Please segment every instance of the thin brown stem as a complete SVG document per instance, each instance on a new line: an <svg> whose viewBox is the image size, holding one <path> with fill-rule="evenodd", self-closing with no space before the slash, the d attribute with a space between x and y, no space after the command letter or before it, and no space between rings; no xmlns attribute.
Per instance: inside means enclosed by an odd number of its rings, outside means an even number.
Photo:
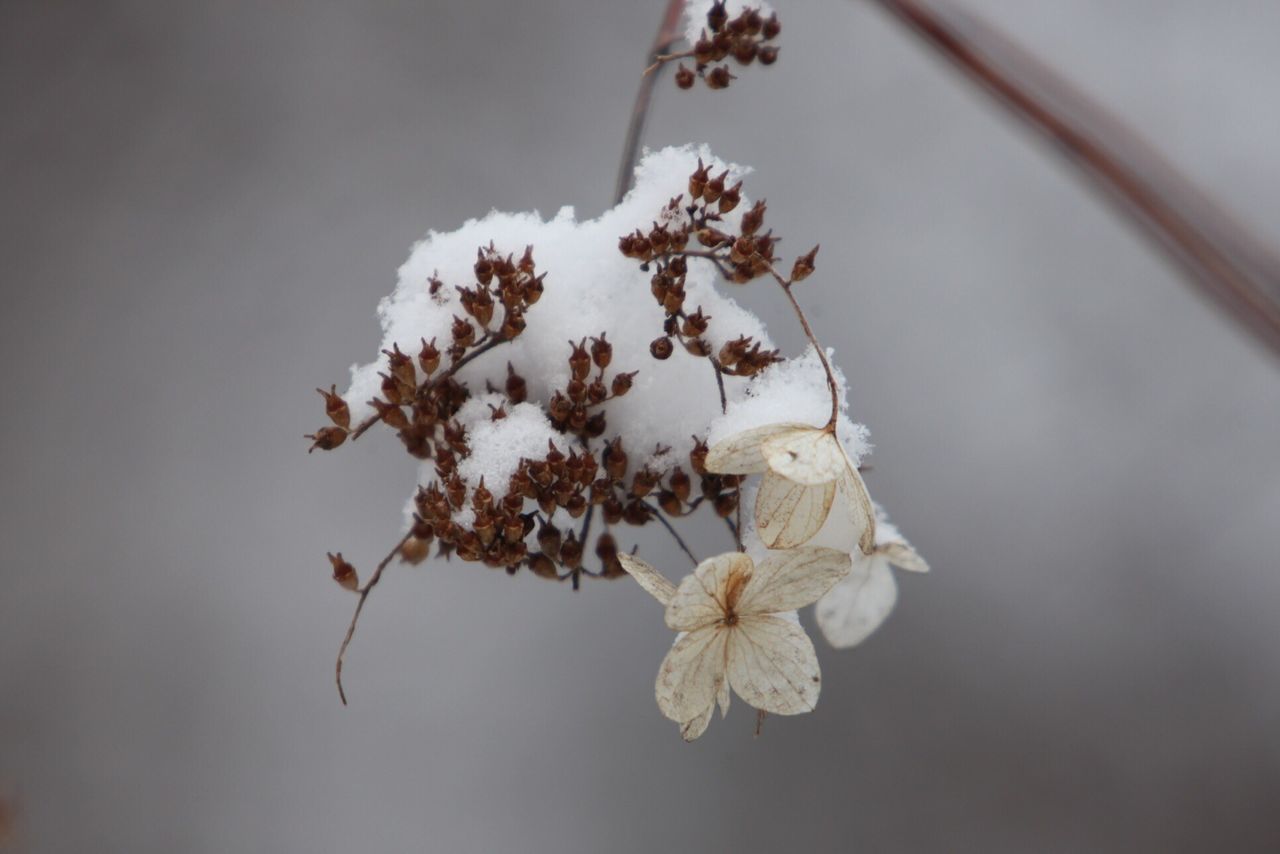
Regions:
<svg viewBox="0 0 1280 854"><path fill-rule="evenodd" d="M1211 300L1276 354L1280 356L1280 256L1272 246L1258 238L1177 170L1145 140L992 25L948 0L873 0L948 59L1018 119L1049 140L1124 213L1142 228Z"/></svg>
<svg viewBox="0 0 1280 854"><path fill-rule="evenodd" d="M834 431L839 412L839 392L833 369L824 350L812 329L804 312L792 292L792 281L781 275L771 263L766 262L767 268L786 296L797 316L806 336L816 352L824 369L832 403L831 416L825 428L829 431Z"/></svg>
<svg viewBox="0 0 1280 854"><path fill-rule="evenodd" d="M663 526L676 542L681 549L691 561L695 567L699 564L699 560L694 554L677 531L667 519L661 509L648 502L642 500L641 502Z"/></svg>
<svg viewBox="0 0 1280 854"><path fill-rule="evenodd" d="M372 589L378 584L384 570L400 551L401 547L409 540L412 531L404 535L396 545L379 564L365 585L358 589L359 599L336 660L335 673L337 686L342 703L346 706L347 702L342 680L342 671L345 654L353 638L358 621L366 601Z"/></svg>
<svg viewBox="0 0 1280 854"><path fill-rule="evenodd" d="M457 373L460 369L473 360L511 339L496 335L492 335L483 344L477 347L452 364L442 373L431 380L431 387L434 387ZM381 420L379 415L372 415L361 422L351 434L350 438L353 442Z"/></svg>
<svg viewBox="0 0 1280 854"><path fill-rule="evenodd" d="M655 84L660 76L655 69L649 69L641 76L624 142L615 190L614 203L619 203L631 187L634 169L638 160L641 142ZM646 65L658 61L681 36L679 25L686 0L669 0L655 39L647 55Z"/></svg>

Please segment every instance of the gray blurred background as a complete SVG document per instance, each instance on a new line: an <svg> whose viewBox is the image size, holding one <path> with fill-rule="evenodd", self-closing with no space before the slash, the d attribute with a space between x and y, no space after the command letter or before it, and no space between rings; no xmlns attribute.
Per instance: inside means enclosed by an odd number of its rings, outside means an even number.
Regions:
<svg viewBox="0 0 1280 854"><path fill-rule="evenodd" d="M760 740L743 705L691 747L656 710L651 681L671 637L645 593L625 582L569 588L456 563L393 571L372 599L348 661L350 708L338 704L331 664L354 601L329 580L324 551L340 549L366 570L394 541L414 472L391 436L308 457L302 435L322 424L317 385L345 381L348 364L373 357L380 336L373 313L414 239L497 207L595 215L608 204L631 96L661 2L68 2L5 0L0 6L1 362L6 370L0 446L0 793L18 801L23 851L1231 851L1280 849L1280 373L1275 360L1232 328L1047 153L876 10L860 2L781 0L783 60L719 94L660 85L647 143L709 142L720 155L758 168L748 187L796 250L821 241L820 267L803 294L851 380L853 405L878 445L869 486L936 568L932 576L904 578L897 614L862 649L821 653L826 689L814 715L769 721ZM1280 6L1271 0L969 0L1139 127L1271 240L1280 241ZM746 294L792 352L801 342L773 292ZM690 532L703 551L723 545L715 528Z"/></svg>

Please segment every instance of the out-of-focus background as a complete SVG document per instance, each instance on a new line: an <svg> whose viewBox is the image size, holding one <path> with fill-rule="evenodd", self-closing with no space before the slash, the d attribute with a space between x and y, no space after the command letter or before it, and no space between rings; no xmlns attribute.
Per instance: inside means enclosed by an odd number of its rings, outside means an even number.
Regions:
<svg viewBox="0 0 1280 854"><path fill-rule="evenodd" d="M647 143L709 142L721 156L756 166L749 188L796 251L821 241L820 269L802 295L851 380L854 409L877 443L869 486L936 568L928 577L904 577L897 614L859 650L820 650L826 690L814 715L768 721L760 740L743 705L691 747L656 710L651 682L671 637L645 593L626 581L568 588L455 563L394 571L371 600L348 662L350 708L338 704L331 664L354 601L329 580L324 551L340 549L366 570L395 540L414 472L391 436L308 457L302 435L323 423L315 385L345 382L347 365L376 355L375 306L416 237L496 208L597 213L608 204L631 97L661 2L6 2L0 8L0 362L5 368L0 453L0 795L16 804L24 851L403 851L1275 851L1280 845L1280 379L1277 362L1219 316L1064 167L866 2L781 0L783 59L718 94L660 85ZM1270 0L969 0L1146 133L1269 238L1280 242L1280 6ZM763 287L743 294L793 352L801 342L776 295ZM724 532L692 530L705 550Z"/></svg>

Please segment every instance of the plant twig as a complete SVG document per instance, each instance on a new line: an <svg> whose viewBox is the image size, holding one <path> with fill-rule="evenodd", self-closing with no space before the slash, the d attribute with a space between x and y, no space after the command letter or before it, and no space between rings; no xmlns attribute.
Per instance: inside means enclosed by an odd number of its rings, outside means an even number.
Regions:
<svg viewBox="0 0 1280 854"><path fill-rule="evenodd" d="M353 638L356 626L366 601L373 587L379 583L382 574L385 569L412 535L411 531L404 535L396 545L379 564L365 585L358 589L359 599L352 618L336 659L335 674L337 686L342 703L346 706L347 702L342 680L342 673L344 657L348 647Z"/></svg>
<svg viewBox="0 0 1280 854"><path fill-rule="evenodd" d="M641 500L641 502L654 516L663 526L673 538L681 549L689 558L695 567L699 564L699 560L690 549L683 539L667 519L660 508L656 507L647 501Z"/></svg>
<svg viewBox="0 0 1280 854"><path fill-rule="evenodd" d="M630 189L654 87L660 75L661 59L680 38L679 24L684 10L685 0L669 0L657 34L647 56L646 66L650 66L640 79L624 143L615 189L614 204L619 203Z"/></svg>
<svg viewBox="0 0 1280 854"><path fill-rule="evenodd" d="M1177 170L1147 142L992 25L947 0L873 0L959 68L1017 118L1050 141L1124 213L1137 223L1210 299L1280 357L1280 253L1252 233Z"/></svg>

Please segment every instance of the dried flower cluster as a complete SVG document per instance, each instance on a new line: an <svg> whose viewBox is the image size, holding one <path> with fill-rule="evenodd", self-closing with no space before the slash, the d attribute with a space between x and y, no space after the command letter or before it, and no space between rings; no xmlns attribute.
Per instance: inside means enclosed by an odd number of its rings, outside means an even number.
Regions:
<svg viewBox="0 0 1280 854"><path fill-rule="evenodd" d="M859 471L867 431L847 418L844 382L811 327L792 289L816 271L817 246L779 271L778 238L765 225L767 204L745 199L741 168L687 148L649 153L639 165L633 191L599 219L579 223L567 208L547 222L535 215L491 214L452 233L428 235L401 269L397 290L378 307L385 333L379 360L354 369L348 392L320 389L328 424L308 435L312 449L333 450L380 424L396 432L418 472L402 538L365 581L339 551L328 555L335 581L359 599L336 665L340 693L343 657L369 593L393 559L418 565L431 553L580 587L583 578L632 576L664 606L667 626L678 633L654 684L659 708L690 741L705 732L716 707L727 713L731 691L763 714L797 714L814 709L822 682L816 653L795 612L815 602L819 626L836 647L859 643L885 619L897 598L890 564L919 572L929 568L873 505ZM688 3L690 49L655 63L692 57L696 67L678 66L677 85L723 88L734 78L724 61L771 64L776 58L777 15L737 0ZM805 354L788 360L773 346L763 325L723 291L758 281L773 283L786 298L811 345ZM623 530L657 521L695 566L678 586L636 555ZM700 561L687 546L675 524L705 505L728 529L732 550Z"/></svg>
<svg viewBox="0 0 1280 854"><path fill-rule="evenodd" d="M702 15L694 8L687 9L691 25L687 34L691 47L683 52L659 55L646 73L651 72L665 63L673 61L679 62L673 79L680 89L690 90L700 78L710 90L726 89L736 78L726 60L731 59L740 66L747 66L756 62L766 67L778 61L779 48L773 42L781 32L781 25L776 14L761 6L744 6L735 2L736 14L730 14L726 0L714 0ZM691 59L694 64L691 69L682 60ZM690 7L709 5L703 2Z"/></svg>

